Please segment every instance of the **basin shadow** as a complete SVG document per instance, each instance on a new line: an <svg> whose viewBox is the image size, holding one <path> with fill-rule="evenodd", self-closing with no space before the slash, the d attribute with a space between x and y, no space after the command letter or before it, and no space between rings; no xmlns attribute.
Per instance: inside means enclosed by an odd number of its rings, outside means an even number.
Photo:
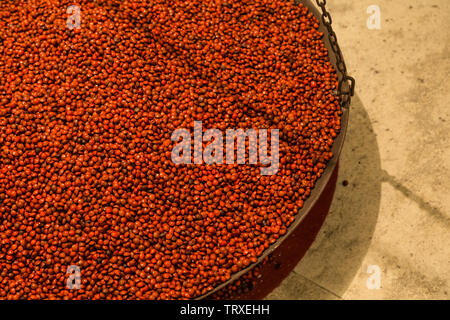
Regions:
<svg viewBox="0 0 450 320"><path fill-rule="evenodd" d="M267 298L274 299L339 299L344 294L357 273L368 250L377 221L380 205L382 174L378 144L368 115L359 97L355 96L352 101L348 131L340 159L339 168L339 175L333 201L328 215L319 233L308 251L290 274Z"/></svg>
<svg viewBox="0 0 450 320"><path fill-rule="evenodd" d="M259 266L256 274L250 274L220 291L211 298L216 299L252 300L265 298L274 299L339 299L344 294L357 273L368 250L377 221L380 204L381 186L383 179L377 142L369 117L359 97L355 96L352 101L348 130L339 163L318 200L306 217L288 238Z"/></svg>

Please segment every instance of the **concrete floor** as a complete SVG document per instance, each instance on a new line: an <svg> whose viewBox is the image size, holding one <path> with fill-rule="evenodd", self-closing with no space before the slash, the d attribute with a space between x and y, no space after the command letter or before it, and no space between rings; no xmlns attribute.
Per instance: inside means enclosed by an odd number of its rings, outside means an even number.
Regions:
<svg viewBox="0 0 450 320"><path fill-rule="evenodd" d="M267 298L278 299L450 299L450 105L450 0L328 0L327 4L333 18L333 24L350 73L357 80L357 89L352 103L349 129L341 159L339 182L330 213L316 240L306 255L286 280ZM381 10L381 30L368 30L366 23L369 16L366 11L370 5L378 5ZM376 284L377 273L367 272L379 269L379 290L368 284ZM345 179L350 183L345 187L341 184Z"/></svg>

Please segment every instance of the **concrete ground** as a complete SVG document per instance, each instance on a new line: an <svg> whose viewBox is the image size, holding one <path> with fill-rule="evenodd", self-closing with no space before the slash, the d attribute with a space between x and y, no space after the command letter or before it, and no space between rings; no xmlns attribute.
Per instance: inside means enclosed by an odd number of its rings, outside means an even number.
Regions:
<svg viewBox="0 0 450 320"><path fill-rule="evenodd" d="M350 73L357 81L356 94L352 102L349 129L341 159L338 185L330 213L312 247L290 275L268 298L277 299L450 299L450 105L450 0L328 0L327 5L333 18L333 24ZM381 29L369 30L366 23L370 15L366 11L370 5L378 5L381 13ZM350 183L345 188L342 183L345 179Z"/></svg>

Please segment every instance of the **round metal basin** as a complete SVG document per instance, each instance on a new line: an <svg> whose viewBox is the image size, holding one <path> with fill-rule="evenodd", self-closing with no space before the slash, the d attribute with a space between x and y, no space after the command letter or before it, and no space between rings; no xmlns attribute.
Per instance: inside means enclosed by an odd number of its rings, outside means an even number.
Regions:
<svg viewBox="0 0 450 320"><path fill-rule="evenodd" d="M303 207L296 216L295 220L289 227L286 234L281 237L274 243L266 249L256 262L250 265L246 268L232 275L229 280L217 286L212 290L196 299L204 299L233 282L251 270L269 255L279 248L282 243L291 236L301 223L310 213L313 208L324 193L326 186L328 185L334 173L337 178L337 165L347 130L349 114L349 102L342 103L341 125L341 129L334 141L332 148L333 156L328 163L322 175L317 181L309 197L304 203ZM300 3L307 7L320 21L319 31L324 33L323 40L328 51L329 58L335 69L340 80L343 79L343 75L338 69L336 63L337 59L335 54L332 49L328 36L329 34L327 29L324 25L321 18L321 14L315 5L309 0L300 0L295 2ZM348 82L342 82L342 87L343 91L349 90ZM296 238L300 237L297 233Z"/></svg>

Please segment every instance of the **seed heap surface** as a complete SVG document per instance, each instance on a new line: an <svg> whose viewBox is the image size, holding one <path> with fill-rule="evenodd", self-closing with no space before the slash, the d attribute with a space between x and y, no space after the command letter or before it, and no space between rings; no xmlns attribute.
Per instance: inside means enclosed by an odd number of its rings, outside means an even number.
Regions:
<svg viewBox="0 0 450 320"><path fill-rule="evenodd" d="M70 1L20 1L2 0L0 4L0 298L15 299L65 298L70 299L176 299L194 298L207 292L253 262L275 241L284 234L332 156L331 146L340 128L340 106L336 95L337 78L318 29L318 20L301 5L279 0L205 1L201 0L143 1L77 1L81 11L81 28L72 30L67 27L67 7L74 4ZM171 133L178 128L192 128L194 120L202 120L204 129L271 128L280 130L280 166L277 175L261 176L258 165L175 165L171 159ZM66 288L67 269L71 264L81 269L81 289Z"/></svg>

